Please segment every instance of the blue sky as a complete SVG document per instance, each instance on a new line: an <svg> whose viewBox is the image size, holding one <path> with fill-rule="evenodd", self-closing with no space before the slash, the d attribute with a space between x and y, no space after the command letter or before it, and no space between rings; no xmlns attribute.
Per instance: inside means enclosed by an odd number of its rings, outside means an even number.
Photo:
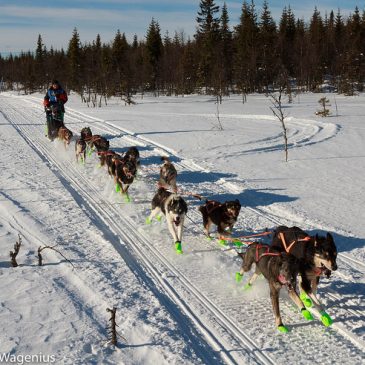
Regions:
<svg viewBox="0 0 365 365"><path fill-rule="evenodd" d="M52 45L55 49L66 48L75 26L78 30L81 42L90 42L95 39L97 34L101 35L102 42L110 42L118 29L125 33L130 41L135 33L141 38L145 36L147 28L151 21L152 17L160 23L162 36L168 31L170 35L183 31L188 36L192 36L195 31L196 24L195 20L200 0L161 0L157 1L147 0L65 0L57 1L23 0L0 0L0 53L34 50L39 33L48 49ZM346 17L358 6L361 12L365 7L365 0L325 0L321 1L297 0L286 1L268 0L269 7L275 20L279 20L283 7L290 5L296 17L309 20L316 5L323 16L327 11L340 9L342 15ZM230 18L231 26L236 25L240 15L243 0L226 0ZM256 9L260 11L263 1L255 0ZM225 1L215 0L216 4L222 6Z"/></svg>

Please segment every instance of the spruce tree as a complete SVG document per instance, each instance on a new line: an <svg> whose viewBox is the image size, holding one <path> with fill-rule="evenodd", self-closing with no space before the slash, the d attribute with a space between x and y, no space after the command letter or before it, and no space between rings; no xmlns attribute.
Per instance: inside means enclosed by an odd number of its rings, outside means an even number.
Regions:
<svg viewBox="0 0 365 365"><path fill-rule="evenodd" d="M161 37L159 24L153 18L147 32L146 41L146 45L148 61L151 68L151 89L155 91L158 89L159 69L159 65L163 50L163 46Z"/></svg>
<svg viewBox="0 0 365 365"><path fill-rule="evenodd" d="M201 86L205 86L206 89L212 86L212 78L213 70L216 64L219 53L217 51L217 47L219 43L219 18L214 15L219 12L219 7L215 4L214 0L201 0L199 6L200 9L196 20L198 24L197 32L195 36L199 52L197 56L199 60L198 65L198 76Z"/></svg>
<svg viewBox="0 0 365 365"><path fill-rule="evenodd" d="M259 89L262 90L262 86L267 94L269 86L272 83L277 72L278 64L277 60L278 56L277 51L277 34L275 21L273 19L266 0L265 0L259 22L259 31L258 52L259 50L258 58L258 62L260 70L259 85Z"/></svg>
<svg viewBox="0 0 365 365"><path fill-rule="evenodd" d="M74 90L80 93L82 92L82 71L81 67L82 63L81 56L81 49L80 40L77 28L74 28L71 40L70 39L67 54L69 69L69 88Z"/></svg>

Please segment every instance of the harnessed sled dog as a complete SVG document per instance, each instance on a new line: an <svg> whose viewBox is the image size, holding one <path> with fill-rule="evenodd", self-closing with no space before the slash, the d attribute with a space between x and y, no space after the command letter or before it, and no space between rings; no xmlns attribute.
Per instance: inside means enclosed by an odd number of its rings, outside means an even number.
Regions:
<svg viewBox="0 0 365 365"><path fill-rule="evenodd" d="M73 135L72 131L67 128L63 125L58 130L57 135L58 139L62 141L64 145L65 148L69 145L73 136Z"/></svg>
<svg viewBox="0 0 365 365"><path fill-rule="evenodd" d="M76 161L78 162L80 157L81 162L85 164L86 156L87 152L90 151L90 146L89 144L91 140L92 134L91 129L88 127L84 127L81 131L80 136L75 142L75 151Z"/></svg>
<svg viewBox="0 0 365 365"><path fill-rule="evenodd" d="M280 332L288 332L287 327L283 324L280 312L279 303L279 297L280 291L283 286L287 288L289 296L301 312L304 318L311 321L313 318L311 314L306 308L296 291L297 279L300 267L299 262L294 256L285 253L274 247L264 244L253 242L249 246L245 253L238 253L243 260L240 272L236 274L236 280L240 281L244 273L250 271L253 264L256 266L254 274L250 278L248 282L247 287L251 286L260 274L263 274L269 285L271 299L276 326Z"/></svg>
<svg viewBox="0 0 365 365"><path fill-rule="evenodd" d="M233 227L236 222L241 209L241 205L238 199L232 201L228 201L221 203L217 201L211 200L207 200L204 205L200 206L198 210L202 213L203 221L204 231L207 237L210 237L210 233L209 233L211 225L214 224L217 226L217 230L220 235L230 235L232 231Z"/></svg>
<svg viewBox="0 0 365 365"><path fill-rule="evenodd" d="M184 199L180 196L163 188L159 188L152 200L152 209L150 215L146 220L147 225L151 223L153 218L161 212L165 215L169 231L174 239L176 252L179 254L183 253L181 245L183 230L183 226L185 217L187 213L188 209L187 205Z"/></svg>
<svg viewBox="0 0 365 365"><path fill-rule="evenodd" d="M80 157L82 163L85 163L86 155L86 143L84 139L80 138L78 138L75 142L75 151L76 161L78 162Z"/></svg>
<svg viewBox="0 0 365 365"><path fill-rule="evenodd" d="M159 187L167 189L171 188L175 194L177 191L176 179L177 177L177 171L176 169L170 160L166 157L161 157L161 161L164 161L163 165L161 166L160 171L159 184L158 182Z"/></svg>
<svg viewBox="0 0 365 365"><path fill-rule="evenodd" d="M331 318L325 311L316 294L320 276L324 273L328 278L332 271L337 270L336 257L337 259L337 251L335 243L331 234L327 233L326 238L318 235L311 236L301 229L297 227L278 226L274 233L272 241L272 246L283 252L293 255L299 262L299 277L300 297L307 307L312 307L318 314L322 322L326 326L330 326L333 322Z"/></svg>
<svg viewBox="0 0 365 365"><path fill-rule="evenodd" d="M130 147L126 152L123 157L126 160L128 160L134 163L137 169L140 167L140 155L137 147L132 146L134 147Z"/></svg>
<svg viewBox="0 0 365 365"><path fill-rule="evenodd" d="M109 174L114 177L115 187L116 192L120 192L124 195L127 202L130 202L130 198L128 192L129 187L133 182L137 172L137 168L135 163L129 160L122 157L118 154L113 151L106 151L106 156L105 161L107 165Z"/></svg>

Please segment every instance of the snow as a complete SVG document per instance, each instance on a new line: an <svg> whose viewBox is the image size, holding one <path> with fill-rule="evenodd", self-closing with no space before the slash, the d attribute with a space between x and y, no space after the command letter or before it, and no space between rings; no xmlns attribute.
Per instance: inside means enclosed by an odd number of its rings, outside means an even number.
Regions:
<svg viewBox="0 0 365 365"><path fill-rule="evenodd" d="M250 95L244 105L239 96L231 96L218 106L213 98L205 96L165 97L137 97L135 106L126 106L116 98L101 108L89 108L73 94L66 106L65 124L77 135L87 125L95 133L107 137L113 150L122 152L132 145L140 149L142 166L139 178L130 188L131 204L114 191L113 183L95 155L88 158L85 166L76 163L72 144L66 151L60 141L50 142L44 136L44 118L41 93L26 96L3 91L0 95L0 309L0 357L12 355L20 362L25 355L48 356L58 364L306 364L360 364L365 362L365 278L364 219L365 193L363 180L365 175L365 95L350 97L331 94L302 94L295 97L292 104L284 104L289 140L289 161L285 162L280 124L270 110L270 100L262 95ZM281 308L283 320L291 332L282 335L275 329L267 283L261 278L251 291L243 291L246 278L238 285L233 278L241 263L234 251L204 238L198 200L186 195L189 209L184 231L183 255L176 255L165 221L145 224L158 175L161 156L168 155L178 169L178 183L181 191L221 201L239 199L243 207L234 231L237 236L270 230L281 224L299 226L310 234L332 232L339 251L338 269L330 279L321 279L318 294L335 323L328 329L317 320L305 322L282 289ZM109 308L117 307L119 344L116 349L108 343ZM323 118L314 115L319 108L318 100L325 95L330 101L331 117ZM17 268L10 267L9 254L20 234L22 239ZM64 257L49 248L43 251L44 266L38 266L37 247L55 244ZM218 115L224 130L218 130Z"/></svg>

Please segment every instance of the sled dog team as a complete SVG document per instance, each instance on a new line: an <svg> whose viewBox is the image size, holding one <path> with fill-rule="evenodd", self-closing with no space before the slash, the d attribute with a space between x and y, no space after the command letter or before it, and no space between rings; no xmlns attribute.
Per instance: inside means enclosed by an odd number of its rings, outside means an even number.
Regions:
<svg viewBox="0 0 365 365"><path fill-rule="evenodd" d="M250 271L253 264L255 264L255 270L245 286L245 290L251 287L261 273L268 282L276 326L280 332L288 333L288 328L284 325L280 314L279 303L279 292L284 287L288 290L288 294L306 320L313 320L312 313L319 317L323 324L328 327L333 322L316 295L318 284L321 276L325 275L329 278L332 271L337 270L337 249L332 236L329 232L325 237L317 235L311 236L298 227L279 226L272 233L272 240L271 245L254 242L244 242L240 244L242 251L237 253L242 259L242 265L240 271L236 273L236 282L241 282L244 273ZM76 160L85 163L86 156L94 151L98 154L101 166L106 165L108 173L114 180L116 191L122 193L127 201L130 201L128 190L135 178L140 164L139 150L135 147L130 147L123 156L109 149L109 140L99 135L93 135L90 128L86 127L81 130L80 136L75 143L75 150ZM188 210L187 203L178 191L177 184L177 170L171 161L166 157L161 157L162 163L158 184L158 189L152 200L152 207L150 215L146 219L146 224L151 224L154 217L161 221L161 215L165 216L168 228L175 244L176 253L182 254L182 238L185 218ZM220 239L226 242L230 239L234 225L238 218L241 207L239 200L220 202L213 200L207 200L198 208L202 216L204 234L211 240L210 232L212 225L216 226ZM296 289L299 281L299 295Z"/></svg>

